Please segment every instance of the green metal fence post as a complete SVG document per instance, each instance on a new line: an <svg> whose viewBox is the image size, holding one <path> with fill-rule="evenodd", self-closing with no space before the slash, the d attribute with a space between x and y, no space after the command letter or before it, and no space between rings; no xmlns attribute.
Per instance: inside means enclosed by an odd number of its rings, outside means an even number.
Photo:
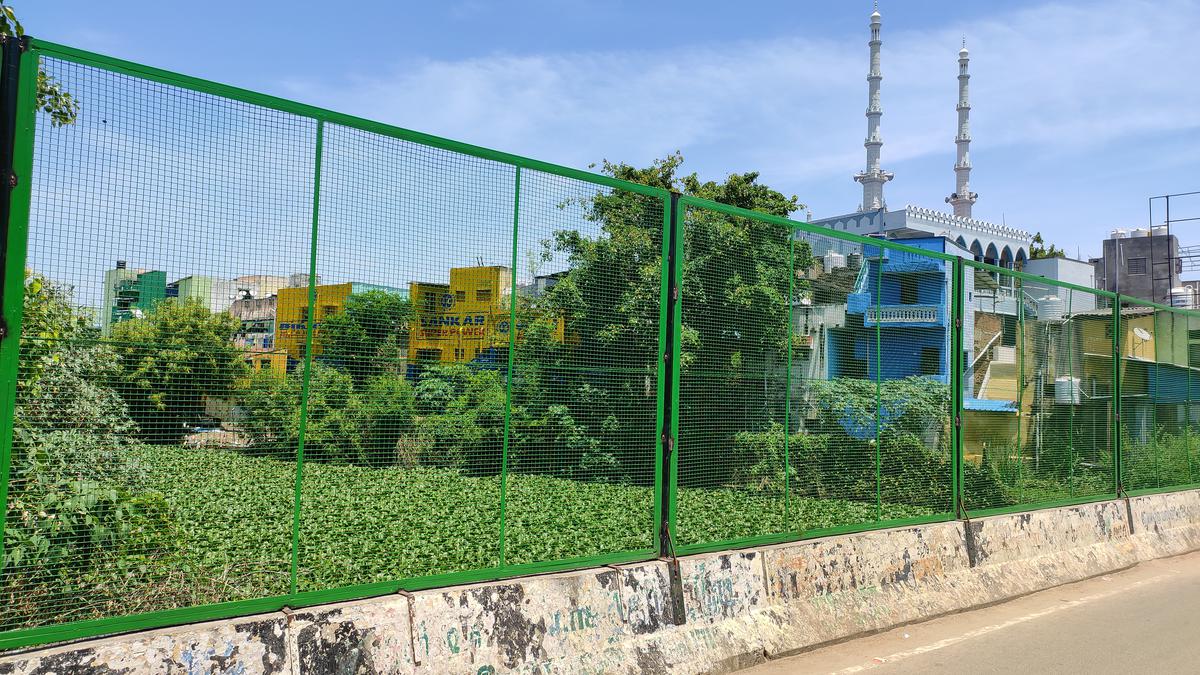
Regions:
<svg viewBox="0 0 1200 675"><path fill-rule="evenodd" d="M1122 339L1120 313L1122 304L1121 295L1117 294L1113 300L1112 337L1113 378L1112 387L1112 431L1114 478L1114 488L1116 496L1119 497L1124 493L1123 476L1122 423L1121 358L1121 343Z"/></svg>
<svg viewBox="0 0 1200 675"><path fill-rule="evenodd" d="M673 404L670 395L671 355L673 351L670 338L674 334L668 328L672 314L670 308L672 291L670 287L674 198L669 195L663 199L660 251L661 261L659 287L659 318L656 366L656 434L655 454L653 539L657 558L665 556L664 541L661 532L669 526L670 492L664 482L668 473L663 461L666 457L664 438L667 433L671 418L670 409Z"/></svg>
<svg viewBox="0 0 1200 675"><path fill-rule="evenodd" d="M787 296L788 306L788 317L785 374L784 446L784 531L790 531L792 521L790 517L790 486L791 480L789 439L791 434L790 421L792 381L791 373L793 354L792 347L793 333L794 281L795 277L794 262L794 246L795 238L789 230L788 292Z"/></svg>
<svg viewBox="0 0 1200 675"><path fill-rule="evenodd" d="M297 591L299 541L304 455L312 364L312 356L315 315L320 188L324 133L324 121L317 120L316 131L310 259L308 286L308 299L304 359L296 460L296 473L292 533L292 553L289 592L294 595Z"/></svg>
<svg viewBox="0 0 1200 675"><path fill-rule="evenodd" d="M1150 444L1151 452L1154 462L1154 488L1162 488L1161 461L1158 441L1157 404L1159 397L1159 389L1161 385L1161 378L1159 350L1163 332L1159 327L1159 311L1156 309L1151 311L1152 337L1154 341L1154 389L1150 404L1150 417L1151 421L1150 434Z"/></svg>
<svg viewBox="0 0 1200 675"><path fill-rule="evenodd" d="M678 193L671 192L664 234L663 289L661 295L665 303L665 312L660 313L665 323L659 332L662 337L660 348L665 377L663 383L663 396L660 406L663 421L659 447L659 480L661 493L659 502L658 545L660 556L675 558L674 541L677 531L677 445L679 436L680 330L681 325L679 284L682 274L682 215L685 208Z"/></svg>
<svg viewBox="0 0 1200 675"><path fill-rule="evenodd" d="M521 177L521 167L515 167L514 187L512 247L511 265L509 334L505 394L505 412L501 461L500 486L500 509L498 567L503 568L506 563L506 526L508 450L510 441L513 376L513 368L517 328L517 264L518 260Z"/></svg>
<svg viewBox="0 0 1200 675"><path fill-rule="evenodd" d="M1016 414L1016 451L1018 494L1018 502L1025 502L1024 471L1024 450L1021 431L1023 411L1023 398L1025 387L1025 361L1024 357L1026 345L1025 320L1023 289L1021 279L1011 277L1013 282L1014 294L1017 316L1017 350L1018 370L1016 379L1017 389Z"/></svg>
<svg viewBox="0 0 1200 675"><path fill-rule="evenodd" d="M951 401L951 498L950 511L960 518L965 517L965 511L962 507L961 480L963 453L962 434L964 347L964 306L965 285L963 260L961 256L950 263L951 271L950 299L951 321L950 371Z"/></svg>
<svg viewBox="0 0 1200 675"><path fill-rule="evenodd" d="M1073 496L1075 492L1075 466L1074 435L1075 431L1074 400L1076 393L1074 362L1074 351L1076 344L1074 337L1074 324L1064 323L1065 336L1067 343L1068 365L1068 383L1071 392L1070 397L1071 404L1068 409L1069 416L1068 437L1068 494ZM1066 316L1073 316L1072 310L1074 297L1074 291L1068 290L1067 294L1068 298Z"/></svg>
<svg viewBox="0 0 1200 675"><path fill-rule="evenodd" d="M0 187L0 226L5 247L0 253L0 271L3 275L2 308L0 316L0 405L4 413L0 415L0 515L6 512L13 437L13 423L19 365L20 339L24 297L24 276L29 223L36 112L36 88L39 58L35 53L21 58L28 41L9 37L4 41L2 66L0 70L0 171L8 175ZM0 569L4 559L4 519L0 516Z"/></svg>
<svg viewBox="0 0 1200 675"><path fill-rule="evenodd" d="M881 246L877 247L878 259L876 285L874 301L875 309L875 380L876 388L874 432L875 442L874 454L875 470L876 520L882 520L882 492L881 488L882 474L881 443L882 408L882 370L881 351L882 335L881 331L882 317L882 283L885 247Z"/></svg>

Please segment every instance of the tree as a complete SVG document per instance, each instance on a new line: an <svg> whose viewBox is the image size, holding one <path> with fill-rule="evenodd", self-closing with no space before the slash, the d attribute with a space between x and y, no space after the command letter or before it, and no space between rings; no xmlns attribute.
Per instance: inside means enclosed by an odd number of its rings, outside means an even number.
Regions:
<svg viewBox="0 0 1200 675"><path fill-rule="evenodd" d="M323 320L320 335L322 346L322 360L347 371L358 385L390 368L394 369L399 362L400 354L407 348L412 310L410 301L395 293L382 290L372 290L348 296L342 311Z"/></svg>
<svg viewBox="0 0 1200 675"><path fill-rule="evenodd" d="M552 436L544 441L553 444L563 433L547 431L548 427L569 428L572 447L585 448L593 466L619 467L619 473L650 476L652 456L637 439L653 436L655 417L643 413L653 405L658 364L662 262L662 202L624 190L600 191L583 203L585 218L600 225L599 236L587 236L573 228L561 228L543 243L542 261L566 254L569 269L541 299L521 298L519 323L532 327L552 316L565 321L565 341L537 340L529 328L517 348L514 401L525 408L529 429L515 428L514 434ZM767 399L783 397L784 383L769 381L785 360L790 281L789 270L808 269L812 255L804 242L792 244L788 228L708 210L689 210L682 225L684 243L682 368L698 375L681 394L681 422L707 416L713 399L742 401L740 409L723 411L722 427L730 438L752 420L763 422L771 417ZM759 183L756 172L729 175L724 182L702 181L694 174L679 176L682 156L678 152L643 168L605 161L600 169L609 176L782 217L802 207L797 200Z"/></svg>
<svg viewBox="0 0 1200 675"><path fill-rule="evenodd" d="M147 467L132 456L134 424L121 397L112 386L120 370L112 349L91 339L94 332L88 313L76 306L69 288L27 271L23 306L22 367L17 379L9 489L3 526L4 555L0 570L0 606L5 607L7 626L36 625L47 617L86 618L120 612L132 588L142 583L162 584L162 578L151 568L155 559L173 553L166 503L146 489Z"/></svg>
<svg viewBox="0 0 1200 675"><path fill-rule="evenodd" d="M39 69L37 80L36 101L38 109L50 115L52 125L56 127L72 124L77 117L79 105L75 98L68 92L50 75L45 70ZM0 1L0 36L21 38L25 35L24 27L17 18L14 9L10 6Z"/></svg>
<svg viewBox="0 0 1200 675"><path fill-rule="evenodd" d="M1030 250L1030 259L1061 258L1066 258L1066 253L1052 244L1047 247L1042 235L1039 231L1033 238Z"/></svg>
<svg viewBox="0 0 1200 675"><path fill-rule="evenodd" d="M177 442L184 433L185 425L197 422L203 416L205 396L226 397L232 394L235 383L246 374L244 355L230 340L240 325L237 319L226 313L212 313L198 301L190 299L185 301L169 300L160 303L143 318L124 321L113 326L111 340L121 364L118 386L144 439L164 443Z"/></svg>

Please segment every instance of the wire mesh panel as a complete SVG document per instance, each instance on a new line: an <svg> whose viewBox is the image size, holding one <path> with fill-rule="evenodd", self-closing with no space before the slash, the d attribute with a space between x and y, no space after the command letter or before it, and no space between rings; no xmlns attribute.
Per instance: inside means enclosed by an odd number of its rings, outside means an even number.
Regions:
<svg viewBox="0 0 1200 675"><path fill-rule="evenodd" d="M1188 376L1184 412L1186 434L1185 439L1189 460L1189 483L1200 483L1200 316L1193 312L1188 312L1186 319L1187 330L1186 343L1186 352Z"/></svg>
<svg viewBox="0 0 1200 675"><path fill-rule="evenodd" d="M866 246L868 263L874 275L875 309L866 315L865 328L873 332L878 347L876 377L878 404L874 443L876 454L878 521L947 513L953 510L951 438L953 362L953 322L951 298L954 270L953 262L930 253L944 253L951 244L938 237L903 241L919 251Z"/></svg>
<svg viewBox="0 0 1200 675"><path fill-rule="evenodd" d="M1099 294L968 262L963 266L974 287L967 292L965 310L963 394L963 500L970 511L1110 497L1115 489L1112 419L1113 392L1112 337L1113 316L1108 299Z"/></svg>
<svg viewBox="0 0 1200 675"><path fill-rule="evenodd" d="M78 117L38 124L17 405L0 589L0 632L238 600L347 597L418 583L427 585L538 568L647 558L656 552L664 231L669 193L364 123L274 100L252 106L257 96L161 74L138 77L72 56L43 59L48 73L80 103Z"/></svg>
<svg viewBox="0 0 1200 675"><path fill-rule="evenodd" d="M1167 488L1193 483L1194 463L1200 461L1189 421L1192 378L1190 359L1189 315L1181 311L1125 300L1122 306L1121 384L1122 388L1122 460L1123 486L1129 491Z"/></svg>
<svg viewBox="0 0 1200 675"><path fill-rule="evenodd" d="M772 537L796 537L805 533L948 513L953 505L949 429L950 265L931 239L929 253L824 234L750 215L689 203L683 223L682 319L676 536L681 550Z"/></svg>
<svg viewBox="0 0 1200 675"><path fill-rule="evenodd" d="M311 307L307 293L281 292L281 313L305 315L313 322L313 363L308 373L297 591L313 590L494 567L500 563L501 465L504 438L506 383L503 356L508 346L503 326L508 320L516 170L513 166L334 124L324 125L315 285ZM293 388L304 387L305 369L299 366L283 377ZM302 344L287 341L293 361L302 357Z"/></svg>
<svg viewBox="0 0 1200 675"><path fill-rule="evenodd" d="M785 455L788 387L788 338L793 274L797 268L807 269L810 255L793 244L788 226L752 217L731 215L701 206L687 205L681 217L682 273L679 282L681 307L678 465L675 543L680 549L695 544L744 539L791 531L785 512L787 464Z"/></svg>
<svg viewBox="0 0 1200 675"><path fill-rule="evenodd" d="M521 169L516 247L511 251L516 303L506 336L514 342L505 492L505 565L518 565L653 550L655 529L659 349L665 196L647 195L532 170Z"/></svg>
<svg viewBox="0 0 1200 675"><path fill-rule="evenodd" d="M309 265L316 123L309 119L47 57L42 68L79 101L78 116L61 125L44 115L37 119L24 308L0 599L0 630L287 593L297 442L286 426L301 399L297 390L264 390L252 372L278 359L278 348L263 338L272 332L268 298ZM252 400L273 423L251 426L239 412Z"/></svg>

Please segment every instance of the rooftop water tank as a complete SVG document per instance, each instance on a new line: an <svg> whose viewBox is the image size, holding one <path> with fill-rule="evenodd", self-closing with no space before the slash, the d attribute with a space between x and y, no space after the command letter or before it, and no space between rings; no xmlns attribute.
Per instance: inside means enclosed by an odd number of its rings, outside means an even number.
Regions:
<svg viewBox="0 0 1200 675"><path fill-rule="evenodd" d="M1056 296L1050 295L1041 298L1037 300L1037 317L1039 321L1062 321L1064 318L1065 309L1063 300Z"/></svg>
<svg viewBox="0 0 1200 675"><path fill-rule="evenodd" d="M846 256L842 254L831 251L826 253L823 258L824 266L824 271L827 273L831 273L834 269L847 267Z"/></svg>
<svg viewBox="0 0 1200 675"><path fill-rule="evenodd" d="M1193 289L1185 286L1181 286L1170 289L1170 306L1179 308L1190 309L1193 307Z"/></svg>
<svg viewBox="0 0 1200 675"><path fill-rule="evenodd" d="M1152 228L1152 232L1153 236L1164 236L1168 234L1168 228L1165 226L1156 226Z"/></svg>
<svg viewBox="0 0 1200 675"><path fill-rule="evenodd" d="M1118 229L1120 228L1111 230L1111 239L1120 239L1128 237L1128 232L1124 229Z"/></svg>
<svg viewBox="0 0 1200 675"><path fill-rule="evenodd" d="M1148 228L1136 228L1131 231L1131 237L1137 238L1138 237L1143 237L1150 236L1151 232Z"/></svg>
<svg viewBox="0 0 1200 675"><path fill-rule="evenodd" d="M1078 405L1081 401L1081 396L1080 377L1061 376L1056 378L1054 383L1055 403L1062 405Z"/></svg>

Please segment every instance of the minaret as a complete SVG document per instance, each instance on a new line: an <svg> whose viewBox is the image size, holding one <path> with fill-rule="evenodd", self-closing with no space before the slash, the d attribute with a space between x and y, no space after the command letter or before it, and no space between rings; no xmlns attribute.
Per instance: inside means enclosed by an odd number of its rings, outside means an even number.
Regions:
<svg viewBox="0 0 1200 675"><path fill-rule="evenodd" d="M966 218L972 218L972 207L979 195L970 191L969 180L971 169L969 147L971 139L969 129L969 80L970 76L968 71L969 55L964 38L962 48L959 53L959 99L956 109L958 113L958 132L955 140L957 148L957 157L955 165L956 183L955 192L944 200L953 206L954 215Z"/></svg>
<svg viewBox="0 0 1200 675"><path fill-rule="evenodd" d="M887 208L883 196L883 185L894 177L893 173L880 170L880 150L882 143L879 126L882 113L880 102L880 83L882 79L880 68L880 36L881 16L876 7L870 18L871 38L870 43L870 71L867 77L869 85L869 102L866 115L868 121L867 130L867 137L864 143L867 157L866 169L855 176L855 180L863 185L863 197L860 212L870 211Z"/></svg>

